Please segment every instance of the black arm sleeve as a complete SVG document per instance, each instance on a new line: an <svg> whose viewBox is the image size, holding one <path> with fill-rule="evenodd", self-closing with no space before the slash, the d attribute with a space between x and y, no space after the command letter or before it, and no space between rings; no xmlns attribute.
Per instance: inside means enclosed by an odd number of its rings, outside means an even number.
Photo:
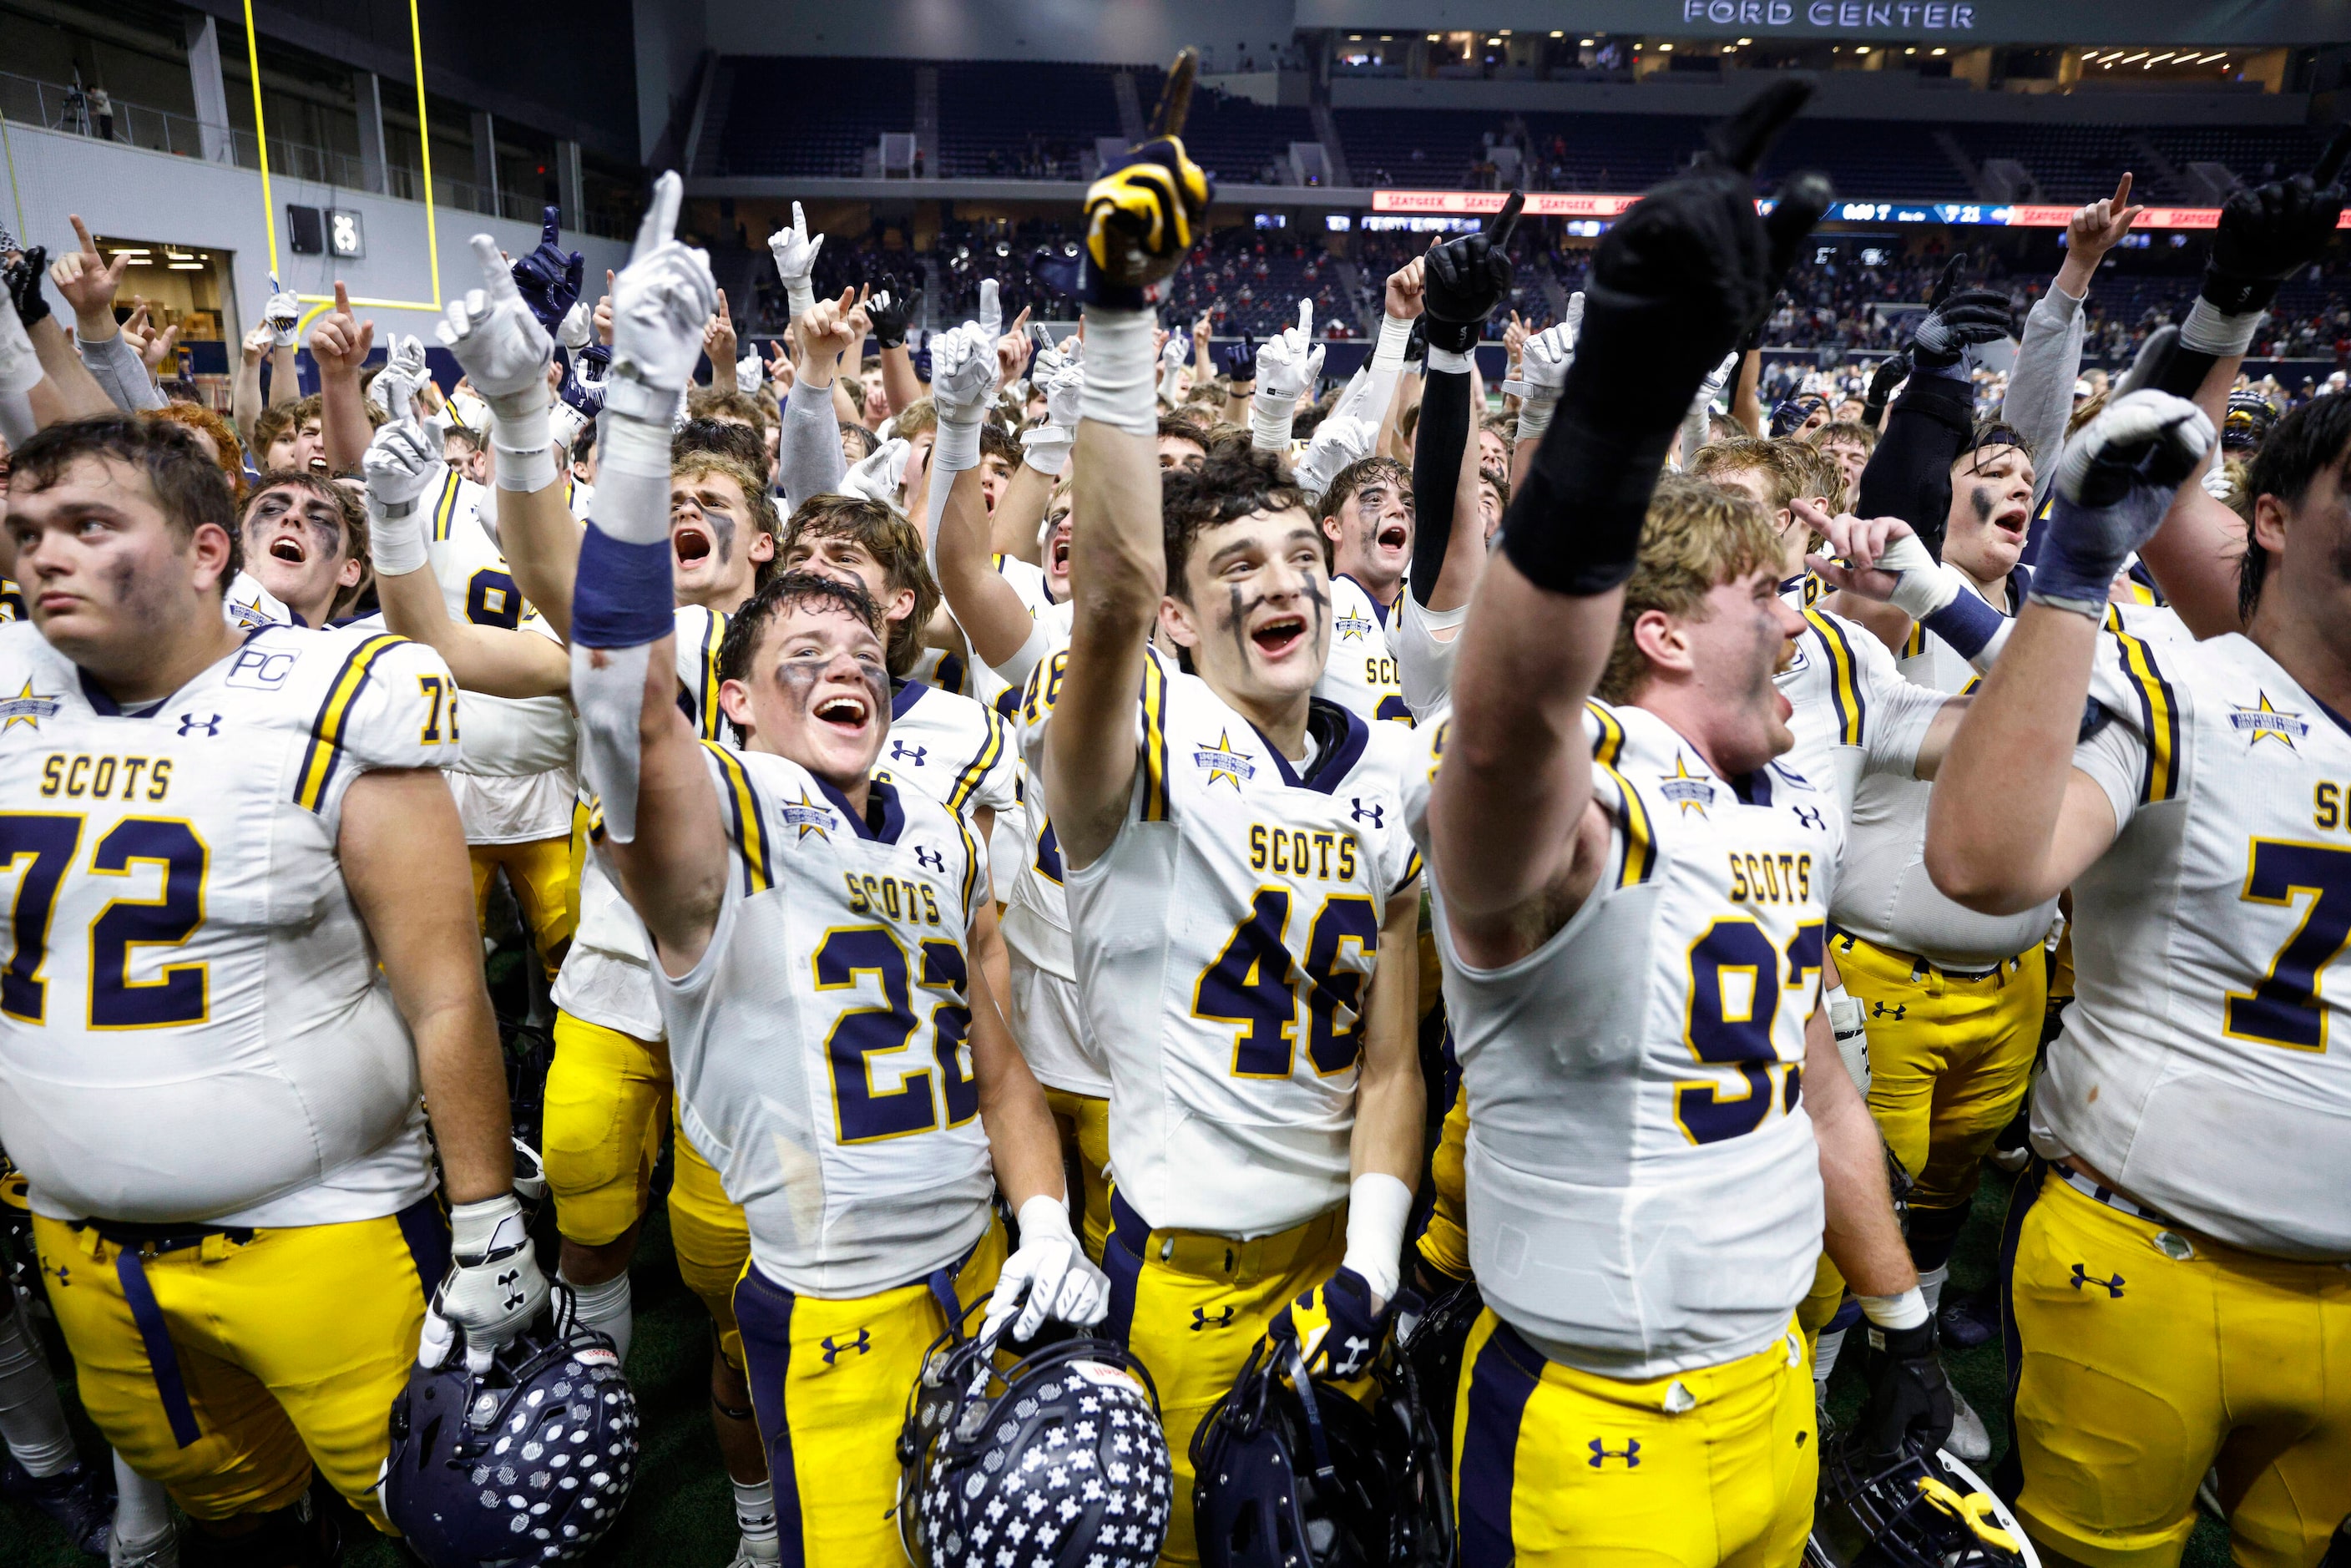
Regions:
<svg viewBox="0 0 2351 1568"><path fill-rule="evenodd" d="M1469 373L1426 370L1417 426L1412 479L1415 507L1414 545L1409 585L1416 601L1426 610L1443 567L1455 521L1456 495L1471 434L1471 378Z"/></svg>
<svg viewBox="0 0 2351 1568"><path fill-rule="evenodd" d="M1913 375L1899 400L1888 411L1885 431L1859 479L1854 512L1862 517L1896 517L1907 523L1939 561L1951 497L1950 467L1965 449L1973 429L1973 390L1970 382L1928 374Z"/></svg>

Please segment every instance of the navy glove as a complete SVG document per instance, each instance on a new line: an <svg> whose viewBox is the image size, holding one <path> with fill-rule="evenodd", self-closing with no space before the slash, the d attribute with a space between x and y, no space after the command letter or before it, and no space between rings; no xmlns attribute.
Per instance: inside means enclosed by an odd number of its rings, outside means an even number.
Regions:
<svg viewBox="0 0 2351 1568"><path fill-rule="evenodd" d="M43 295L41 284L47 267L46 247L36 246L21 253L17 260L0 268L0 277L5 283L22 323L28 329L51 314L50 308Z"/></svg>
<svg viewBox="0 0 2351 1568"><path fill-rule="evenodd" d="M564 375L557 392L561 401L591 420L600 414L604 404L606 372L612 354L610 346L592 344L568 356Z"/></svg>
<svg viewBox="0 0 2351 1568"><path fill-rule="evenodd" d="M562 252L556 244L559 234L560 207L551 204L543 207L542 240L538 247L512 264L512 273L517 290L533 315L552 336L580 295L585 260L580 252Z"/></svg>
<svg viewBox="0 0 2351 1568"><path fill-rule="evenodd" d="M1258 346L1244 335L1238 341L1219 346L1216 350L1216 359L1224 371L1235 383L1248 383L1255 381Z"/></svg>
<svg viewBox="0 0 2351 1568"><path fill-rule="evenodd" d="M1970 257L1963 252L1951 257L1929 298L1929 309L1914 326L1910 351L1913 366L1920 372L1944 371L1959 364L1970 347L2016 335L2012 312L2006 294L1979 287L1959 287L1959 280L1969 266Z"/></svg>
<svg viewBox="0 0 2351 1568"><path fill-rule="evenodd" d="M1908 378L1911 371L1911 360L1907 351L1889 355L1880 362L1870 382L1865 397L1862 422L1872 429L1878 428L1895 388Z"/></svg>
<svg viewBox="0 0 2351 1568"><path fill-rule="evenodd" d="M1441 243L1431 249L1426 258L1424 303L1427 341L1437 349L1464 354L1479 340L1487 319L1509 291L1514 269L1507 249L1523 205L1523 193L1514 189L1484 229Z"/></svg>
<svg viewBox="0 0 2351 1568"><path fill-rule="evenodd" d="M1373 1310L1371 1287L1358 1272L1342 1266L1329 1280L1294 1299L1276 1314L1267 1330L1270 1340L1295 1343L1311 1375L1343 1380L1364 1376L1384 1338L1392 1309Z"/></svg>
<svg viewBox="0 0 2351 1568"><path fill-rule="evenodd" d="M1928 1455L1941 1447L1954 1423L1952 1396L1938 1358L1935 1323L1931 1317L1911 1329L1892 1330L1868 1326L1864 1366L1867 1390L1854 1437L1872 1453L1889 1456L1909 1451Z"/></svg>
<svg viewBox="0 0 2351 1568"><path fill-rule="evenodd" d="M2240 187L2225 200L2215 233L2200 296L2226 314L2241 315L2269 306L2282 280L2315 261L2335 232L2345 199L2340 175L2351 149L2351 127L2338 131L2322 155L2314 172L2255 187Z"/></svg>

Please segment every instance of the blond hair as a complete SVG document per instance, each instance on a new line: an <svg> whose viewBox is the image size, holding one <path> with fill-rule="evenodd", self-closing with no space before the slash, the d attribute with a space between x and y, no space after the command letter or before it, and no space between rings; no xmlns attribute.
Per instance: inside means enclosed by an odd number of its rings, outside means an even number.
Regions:
<svg viewBox="0 0 2351 1568"><path fill-rule="evenodd" d="M1703 619L1703 605L1711 590L1758 570L1776 570L1782 551L1773 528L1751 498L1702 480L1669 476L1661 480L1648 507L1635 569L1626 584L1614 642L1596 693L1604 702L1622 703L1632 700L1651 676L1648 659L1634 642L1634 627L1642 615L1653 611L1684 620Z"/></svg>

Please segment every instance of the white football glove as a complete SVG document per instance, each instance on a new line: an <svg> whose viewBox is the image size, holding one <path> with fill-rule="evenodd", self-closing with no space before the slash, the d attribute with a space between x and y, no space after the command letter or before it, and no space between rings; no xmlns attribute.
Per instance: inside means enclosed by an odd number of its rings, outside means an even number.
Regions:
<svg viewBox="0 0 2351 1568"><path fill-rule="evenodd" d="M1002 315L999 286L997 280L988 277L978 284L977 321L992 345L1002 335Z"/></svg>
<svg viewBox="0 0 2351 1568"><path fill-rule="evenodd" d="M279 348L295 348L298 343L298 325L301 311L300 303L295 293L281 289L277 277L273 273L270 277L271 293L265 303L262 313L264 321L271 329L274 346Z"/></svg>
<svg viewBox="0 0 2351 1568"><path fill-rule="evenodd" d="M1250 410L1253 445L1260 450L1280 451L1287 447L1296 404L1313 384L1321 364L1320 345L1311 344L1312 301L1301 299L1297 323L1264 343L1259 350Z"/></svg>
<svg viewBox="0 0 2351 1568"><path fill-rule="evenodd" d="M1333 411L1321 422L1292 469L1300 486L1313 497L1325 495L1339 473L1352 464L1370 455L1377 438L1378 426L1375 421Z"/></svg>
<svg viewBox="0 0 2351 1568"><path fill-rule="evenodd" d="M716 287L705 252L674 239L683 184L674 171L657 179L653 202L642 224L628 265L616 275L612 294L613 356L607 379L606 405L609 411L651 423L669 424L676 415L702 350L705 328L716 308Z"/></svg>
<svg viewBox="0 0 2351 1568"><path fill-rule="evenodd" d="M1157 397L1173 405L1182 395L1182 379L1190 357L1190 340L1186 337L1172 334L1160 353L1160 372L1157 388Z"/></svg>
<svg viewBox="0 0 2351 1568"><path fill-rule="evenodd" d="M1729 384L1743 355L1734 350L1702 380L1698 401L1709 407Z"/></svg>
<svg viewBox="0 0 2351 1568"><path fill-rule="evenodd" d="M386 364L370 383L367 399L393 420L408 418L413 412L413 402L427 375L425 353L421 339L413 335L395 335L391 339Z"/></svg>
<svg viewBox="0 0 2351 1568"><path fill-rule="evenodd" d="M1065 361L1058 362L1049 371L1044 368L1047 358L1059 361L1059 354L1050 350L1040 356L1038 387L1043 392L1047 403L1046 423L1021 434L1025 462L1047 475L1058 476L1064 468L1072 447L1085 377L1081 367Z"/></svg>
<svg viewBox="0 0 2351 1568"><path fill-rule="evenodd" d="M893 436L881 443L872 455L849 468L842 484L844 493L856 494L895 508L912 444L906 439Z"/></svg>
<svg viewBox="0 0 2351 1568"><path fill-rule="evenodd" d="M2205 471L2200 479L2201 486L2207 494L2224 503L2228 503L2235 493L2235 486L2223 465L2215 464Z"/></svg>
<svg viewBox="0 0 2351 1568"><path fill-rule="evenodd" d="M458 1333L465 1335L467 1368L476 1373L488 1371L496 1350L512 1342L547 1305L550 1289L538 1266L519 1201L511 1194L452 1208L453 1259L450 1271L435 1291L427 1313L419 1350L420 1364L430 1369L444 1364Z"/></svg>
<svg viewBox="0 0 2351 1568"><path fill-rule="evenodd" d="M789 228L779 228L769 238L769 248L786 288L790 317L797 319L814 304L812 268L826 236L820 233L810 238L800 202L793 202L792 223Z"/></svg>
<svg viewBox="0 0 2351 1568"><path fill-rule="evenodd" d="M968 322L937 336L931 343L932 369L931 393L940 423L977 423L994 394L998 365L993 342L980 324Z"/></svg>
<svg viewBox="0 0 2351 1568"><path fill-rule="evenodd" d="M448 302L444 320L435 327L436 338L457 358L471 385L501 418L510 418L544 407L550 395L547 376L553 358L553 342L522 298L513 280L511 269L491 235L475 235L470 243L485 285Z"/></svg>
<svg viewBox="0 0 2351 1568"><path fill-rule="evenodd" d="M1030 1339L1049 1317L1085 1327L1099 1322L1107 1315L1110 1291L1106 1275L1088 1260L1077 1243L1061 1200L1040 1195L1024 1203L1019 1214L1020 1246L1003 1266L979 1330L981 1341L995 1341L1008 1322L1010 1337L1016 1343Z"/></svg>
<svg viewBox="0 0 2351 1568"><path fill-rule="evenodd" d="M558 340L567 350L575 353L588 346L593 339L593 312L586 300L578 300L572 305L559 323L557 334Z"/></svg>
<svg viewBox="0 0 2351 1568"><path fill-rule="evenodd" d="M736 383L737 392L747 395L757 392L761 384L766 369L755 349L738 361L736 367Z"/></svg>
<svg viewBox="0 0 2351 1568"><path fill-rule="evenodd" d="M1567 319L1531 337L1525 343L1520 364L1521 380L1505 382L1502 391L1521 399L1516 440L1539 439L1548 428L1573 359L1575 340L1580 329L1584 297L1580 290L1572 297Z"/></svg>
<svg viewBox="0 0 2351 1568"><path fill-rule="evenodd" d="M27 393L40 383L46 373L38 361L37 352L17 312L13 308L0 308L0 392L15 394Z"/></svg>
<svg viewBox="0 0 2351 1568"><path fill-rule="evenodd" d="M380 576L401 576L422 569L428 563L423 509L417 506L419 498L441 481L447 472L440 444L414 419L402 416L378 428L364 454L365 504L370 524L370 559Z"/></svg>

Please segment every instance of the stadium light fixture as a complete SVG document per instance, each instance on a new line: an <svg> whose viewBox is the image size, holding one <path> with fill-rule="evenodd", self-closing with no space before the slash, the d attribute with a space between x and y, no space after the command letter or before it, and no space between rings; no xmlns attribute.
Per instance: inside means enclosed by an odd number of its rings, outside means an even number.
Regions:
<svg viewBox="0 0 2351 1568"><path fill-rule="evenodd" d="M1555 30L1550 33L1549 37L1555 39L1563 38L1563 32Z"/></svg>
<svg viewBox="0 0 2351 1568"><path fill-rule="evenodd" d="M1746 47L1750 46L1753 42L1752 37L1742 37L1737 40L1738 47Z"/></svg>
<svg viewBox="0 0 2351 1568"><path fill-rule="evenodd" d="M2150 68L2154 65L2165 62L2175 57L2175 51L2166 51L2165 53L2156 56L2147 62L2147 67Z"/></svg>
<svg viewBox="0 0 2351 1568"><path fill-rule="evenodd" d="M2137 62L2147 57L2150 51L2142 50L2137 53L2128 56L2120 62L2126 64Z"/></svg>
<svg viewBox="0 0 2351 1568"><path fill-rule="evenodd" d="M1917 47L1914 46L1906 47L1905 52L1906 56L1915 56L1917 52Z"/></svg>
<svg viewBox="0 0 2351 1568"><path fill-rule="evenodd" d="M1659 46L1659 52L1669 53L1673 51L1675 46L1669 42Z"/></svg>
<svg viewBox="0 0 2351 1568"><path fill-rule="evenodd" d="M1594 40L1589 37L1579 39L1579 47L1593 47Z"/></svg>
<svg viewBox="0 0 2351 1568"><path fill-rule="evenodd" d="M1930 54L1935 57L1944 57L1947 53L1947 49L1942 47L1937 47L1930 51Z"/></svg>
<svg viewBox="0 0 2351 1568"><path fill-rule="evenodd" d="M1862 45L1856 47L1856 54L1865 56L1870 53L1870 47L1866 45Z"/></svg>

